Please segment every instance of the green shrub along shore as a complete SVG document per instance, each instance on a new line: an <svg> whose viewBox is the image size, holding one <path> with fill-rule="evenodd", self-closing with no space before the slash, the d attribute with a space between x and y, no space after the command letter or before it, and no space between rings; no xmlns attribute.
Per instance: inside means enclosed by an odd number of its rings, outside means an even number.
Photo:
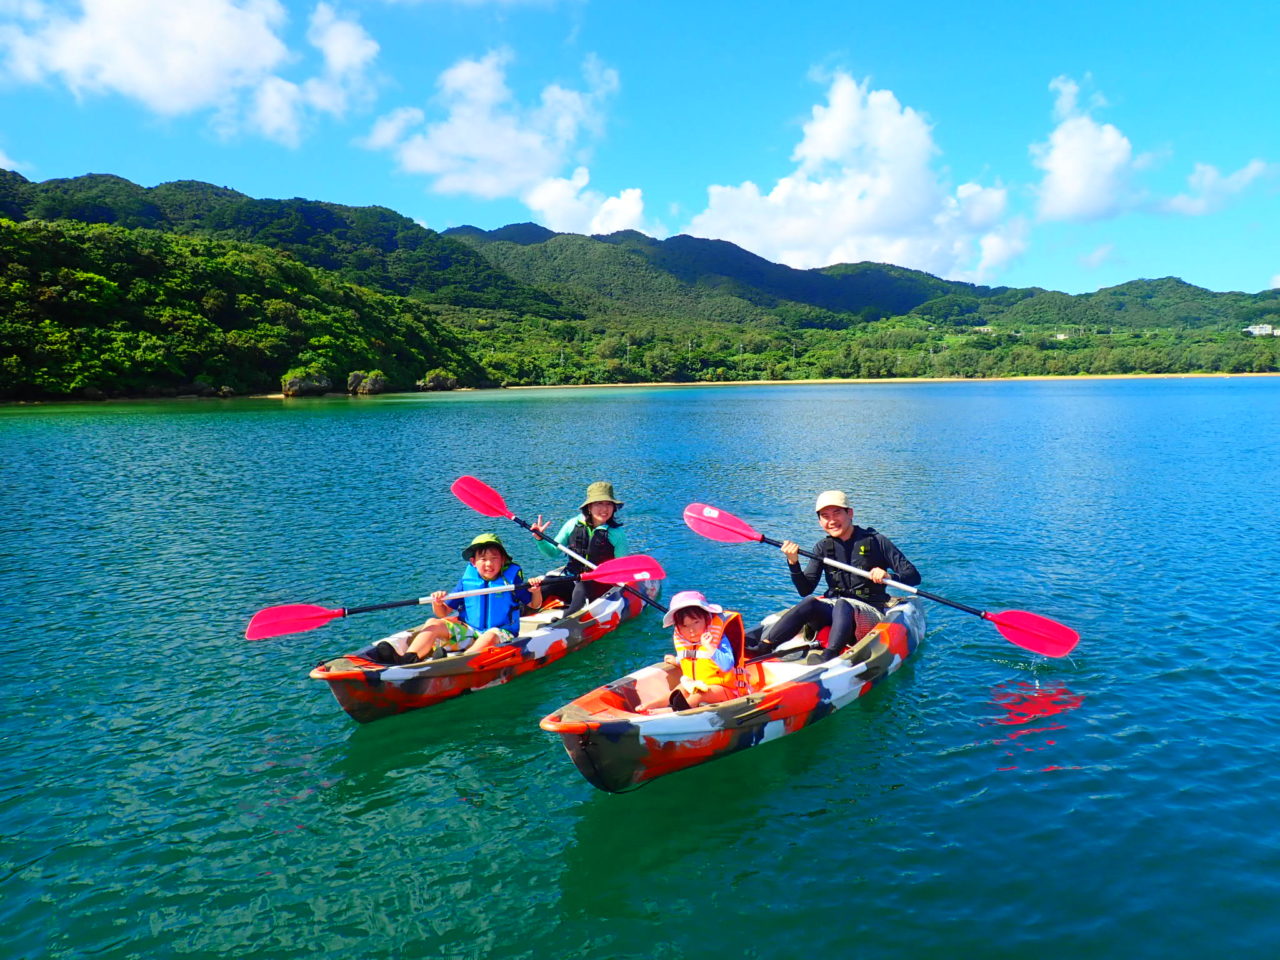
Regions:
<svg viewBox="0 0 1280 960"><path fill-rule="evenodd" d="M1086 295L965 284L879 263L846 264L805 272L770 263L731 244L682 236L660 241L632 232L593 237L558 234L527 223L486 232L470 227L435 233L385 208L355 208L306 200L256 200L228 189L185 180L148 189L105 174L36 183L0 170L0 397L8 400L202 394L358 392L488 386L775 380L1275 372L1280 370L1280 336L1251 336L1243 328L1268 323L1280 329L1280 292L1214 293L1171 278L1135 281Z"/></svg>

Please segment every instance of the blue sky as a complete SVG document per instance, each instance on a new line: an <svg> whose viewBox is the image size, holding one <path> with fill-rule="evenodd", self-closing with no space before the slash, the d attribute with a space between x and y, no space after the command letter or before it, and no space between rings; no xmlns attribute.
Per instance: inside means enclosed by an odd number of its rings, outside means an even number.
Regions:
<svg viewBox="0 0 1280 960"><path fill-rule="evenodd" d="M1280 285L1280 26L1273 11L1258 3L987 2L983 4L717 0L0 0L0 165L37 180L110 172L147 186L178 179L204 180L258 197L298 197L391 208L438 230L466 223L488 229L529 219L560 231L595 233L632 228L660 237L683 233L729 240L772 260L801 268L874 259L981 283L1086 292L1138 278L1177 276L1208 289L1254 292Z"/></svg>

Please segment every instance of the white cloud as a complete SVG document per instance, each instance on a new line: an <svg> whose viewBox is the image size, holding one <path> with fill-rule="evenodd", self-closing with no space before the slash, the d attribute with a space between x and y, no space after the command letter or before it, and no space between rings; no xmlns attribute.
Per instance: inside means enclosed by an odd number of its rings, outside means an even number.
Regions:
<svg viewBox="0 0 1280 960"><path fill-rule="evenodd" d="M377 120L369 134L358 142L363 147L373 150L385 150L393 148L405 138L411 129L425 121L425 115L422 110L412 107L402 107L392 111Z"/></svg>
<svg viewBox="0 0 1280 960"><path fill-rule="evenodd" d="M873 89L839 72L831 80L825 104L815 105L791 158L796 168L766 191L749 181L736 186L714 185L708 188L708 207L690 220L685 232L731 241L771 260L802 268L865 260L890 262L956 278L977 279L1020 254L1027 245L1027 226L1020 219L1001 224L1007 208L1006 188L966 183L950 191L932 165L938 152L929 123L917 112L901 105L892 92Z"/></svg>
<svg viewBox="0 0 1280 960"><path fill-rule="evenodd" d="M0 17L12 17L17 19L34 20L42 16L44 12L44 0L0 0Z"/></svg>
<svg viewBox="0 0 1280 960"><path fill-rule="evenodd" d="M22 172L21 171L31 168L28 164L22 162L14 159L4 150L0 148L0 169Z"/></svg>
<svg viewBox="0 0 1280 960"><path fill-rule="evenodd" d="M1107 101L1099 91L1090 92L1088 106L1082 109L1079 105L1081 91L1080 86L1074 79L1061 75L1050 81L1049 88L1055 93L1054 116L1059 122L1108 106ZM1086 73L1086 81L1092 81L1091 76Z"/></svg>
<svg viewBox="0 0 1280 960"><path fill-rule="evenodd" d="M1216 167L1198 162L1188 180L1190 192L1173 197L1165 202L1164 209L1169 212L1194 216L1215 212L1223 208L1231 198L1265 175L1274 175L1280 167L1255 158L1233 174L1223 176Z"/></svg>
<svg viewBox="0 0 1280 960"><path fill-rule="evenodd" d="M357 23L340 19L328 3L319 3L313 13L308 32L308 41L323 53L328 73L335 77L348 78L359 78L379 52L379 46Z"/></svg>
<svg viewBox="0 0 1280 960"><path fill-rule="evenodd" d="M985 229L997 223L1005 213L1007 204L1007 195L1005 189L982 187L973 183L960 184L955 193L955 202L961 217L966 225L976 230Z"/></svg>
<svg viewBox="0 0 1280 960"><path fill-rule="evenodd" d="M403 171L430 176L433 191L448 194L466 194L485 199L518 197L553 230L598 233L643 226L643 200L639 189L624 190L612 198L587 189L589 170L579 162L568 179L561 172L583 152L583 142L603 132L605 102L618 88L617 72L589 56L583 65L585 89L576 91L554 83L543 88L534 104L520 104L507 84L506 73L513 54L502 48L480 58L459 61L439 76L435 104L444 116L433 120L430 112L413 107L401 107L379 118L362 144L371 149L391 150Z"/></svg>
<svg viewBox="0 0 1280 960"><path fill-rule="evenodd" d="M1078 114L1079 84L1065 76L1059 76L1050 81L1049 88L1056 93L1054 108L1054 115L1057 120L1062 121Z"/></svg>
<svg viewBox="0 0 1280 960"><path fill-rule="evenodd" d="M304 85L307 102L317 109L338 117L344 115L352 99L370 99L374 90L366 75L379 53L379 45L354 21L340 19L330 5L322 2L318 4L312 15L307 36L309 43L322 53L325 66L322 76L307 80Z"/></svg>
<svg viewBox="0 0 1280 960"><path fill-rule="evenodd" d="M303 100L302 92L297 85L277 77L271 76L262 81L255 92L249 112L249 124L268 139L289 145L295 145L301 140L301 108Z"/></svg>
<svg viewBox="0 0 1280 960"><path fill-rule="evenodd" d="M1049 85L1056 94L1055 115L1059 122L1046 143L1031 146L1033 162L1046 172L1038 190L1038 213L1042 220L1088 221L1110 216L1132 206L1135 202L1131 184L1131 174L1140 161L1135 161L1130 141L1113 125L1099 123L1079 106L1079 85L1069 78L1057 77ZM1090 107L1103 105L1101 98L1095 96Z"/></svg>
<svg viewBox="0 0 1280 960"><path fill-rule="evenodd" d="M659 226L645 223L642 192L637 188L625 189L613 198L585 189L589 181L588 168L579 166L571 178L548 178L525 192L522 201L540 216L542 224L555 231L589 234L607 234L627 229L640 230L652 235L664 232Z"/></svg>
<svg viewBox="0 0 1280 960"><path fill-rule="evenodd" d="M384 0L389 3L408 5L425 5L434 4L441 5L452 4L462 6L481 6L490 5L499 7L508 6L555 6L559 0Z"/></svg>
<svg viewBox="0 0 1280 960"><path fill-rule="evenodd" d="M1021 256L1030 246L1030 225L1024 217L1016 217L1006 222L995 226L980 236L978 240L979 259L976 268L969 270L959 270L950 275L952 279L963 279L972 282L987 282L1001 269ZM968 250L966 244L957 248L957 256L967 256Z"/></svg>
<svg viewBox="0 0 1280 960"><path fill-rule="evenodd" d="M1086 268L1092 270L1098 268L1111 259L1114 249L1114 244L1107 243L1099 246L1089 253L1078 258L1078 262Z"/></svg>
<svg viewBox="0 0 1280 960"><path fill-rule="evenodd" d="M0 50L5 56L7 72L20 81L37 82L50 78L61 80L78 96L113 93L136 99L158 114L172 116L219 105L233 89L254 86L288 59L288 51L276 33L287 17L279 0L188 0L180 5L166 0L84 0L79 17L48 6L27 30L9 25L0 36Z"/></svg>
<svg viewBox="0 0 1280 960"><path fill-rule="evenodd" d="M1276 274L1278 275L1273 276L1270 282L1270 288L1275 289L1280 288L1280 274Z"/></svg>
<svg viewBox="0 0 1280 960"><path fill-rule="evenodd" d="M1058 123L1045 143L1031 145L1033 162L1045 172L1038 189L1038 214L1041 220L1091 221L1139 210L1198 216L1216 212L1260 177L1280 172L1280 166L1255 159L1231 175L1223 175L1216 167L1198 162L1188 178L1188 192L1167 199L1151 196L1137 184L1137 175L1151 169L1168 158L1164 154L1146 153L1135 155L1129 139L1114 125L1097 122L1089 111L1107 104L1101 96L1094 93L1087 107L1080 106L1080 86L1073 79L1059 76L1048 85L1055 94L1054 116Z"/></svg>
<svg viewBox="0 0 1280 960"><path fill-rule="evenodd" d="M439 77L439 100L446 109L446 117L406 136L392 147L402 170L432 176L434 190L448 194L468 194L487 199L515 196L562 168L569 145L557 136L557 130L573 123L569 117L560 125L553 120L551 128L535 119L534 112L517 104L505 81L505 67L511 56L507 51L495 51L480 60L463 60Z"/></svg>
<svg viewBox="0 0 1280 960"><path fill-rule="evenodd" d="M296 84L279 74L298 59L281 37L289 16L281 0L84 0L75 9L65 3L45 4L9 0L13 21L0 27L0 65L9 79L30 84L52 80L63 82L77 97L116 95L135 100L152 112L168 118L209 110L222 134L236 133L243 124L272 139L291 144L298 142L308 108L341 116L353 98L365 96L370 88L365 73L379 49L355 22L340 19L328 3L318 3L312 15L307 39L321 53L324 65L320 75Z"/></svg>
<svg viewBox="0 0 1280 960"><path fill-rule="evenodd" d="M308 42L321 53L324 63L323 73L297 84L277 76L266 77L254 92L248 118L250 127L269 139L291 146L299 145L311 110L341 117L347 112L352 100L367 101L372 99L374 89L366 74L380 50L378 44L356 23L339 19L330 5L322 2L313 11L307 35Z"/></svg>

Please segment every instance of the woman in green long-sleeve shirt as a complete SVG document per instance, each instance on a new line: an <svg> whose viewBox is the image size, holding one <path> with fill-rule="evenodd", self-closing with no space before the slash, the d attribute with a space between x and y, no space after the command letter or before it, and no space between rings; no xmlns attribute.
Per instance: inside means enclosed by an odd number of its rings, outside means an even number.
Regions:
<svg viewBox="0 0 1280 960"><path fill-rule="evenodd" d="M543 533L551 524L539 515L537 522L531 525L539 551L548 557L554 558L564 553L554 545L559 544L585 560L593 567L627 553L627 538L616 515L624 503L616 499L611 483L601 481L590 484L578 515L567 519L552 539ZM569 613L576 611L608 590L610 585L579 581L574 583L549 584L544 587L544 596L554 596L566 602ZM565 572L576 575L588 568L566 553Z"/></svg>

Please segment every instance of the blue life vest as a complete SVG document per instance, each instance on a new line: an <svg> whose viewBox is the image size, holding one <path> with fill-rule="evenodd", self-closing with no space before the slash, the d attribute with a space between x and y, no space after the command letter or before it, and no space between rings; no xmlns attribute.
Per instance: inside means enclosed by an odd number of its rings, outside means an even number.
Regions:
<svg viewBox="0 0 1280 960"><path fill-rule="evenodd" d="M495 627L509 631L512 635L518 635L520 624L520 604L529 599L528 590L523 587L515 591L487 594L450 601L450 606L461 611L463 621L481 632ZM468 565L459 582L457 592L523 583L522 573L518 564L511 563L493 581L486 581L473 565ZM524 600L517 598L518 593Z"/></svg>

